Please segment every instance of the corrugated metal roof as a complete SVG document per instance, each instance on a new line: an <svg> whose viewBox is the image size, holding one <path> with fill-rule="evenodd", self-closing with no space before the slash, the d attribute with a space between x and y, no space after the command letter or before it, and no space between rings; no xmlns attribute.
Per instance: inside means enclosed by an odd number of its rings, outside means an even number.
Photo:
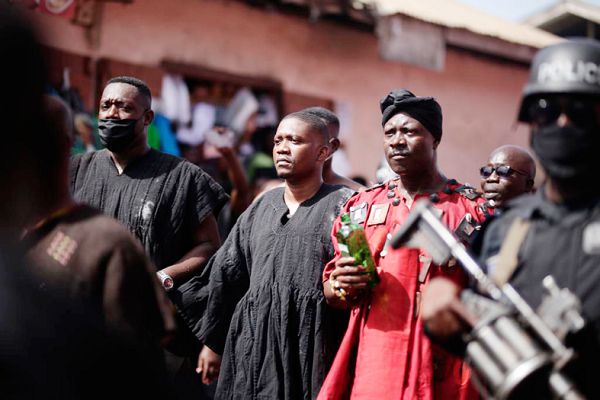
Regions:
<svg viewBox="0 0 600 400"><path fill-rule="evenodd" d="M559 37L536 28L504 19L490 14L454 0L351 0L354 5L361 4L372 7L379 16L386 16L401 14L441 26L459 29L464 29L477 34L493 37L513 43L539 48L561 41Z"/></svg>
<svg viewBox="0 0 600 400"><path fill-rule="evenodd" d="M600 24L600 7L580 1L574 0L569 0L558 3L547 9L528 18L525 22L530 25L539 27L541 26L545 26L561 18L565 18L571 15Z"/></svg>

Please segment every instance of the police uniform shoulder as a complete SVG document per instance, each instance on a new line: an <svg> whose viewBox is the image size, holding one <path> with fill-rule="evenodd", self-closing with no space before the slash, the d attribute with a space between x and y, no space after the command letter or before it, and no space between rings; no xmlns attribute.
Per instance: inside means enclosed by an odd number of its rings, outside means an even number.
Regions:
<svg viewBox="0 0 600 400"><path fill-rule="evenodd" d="M530 218L531 216L538 207L543 200L541 198L538 194L525 194L511 200L506 204L504 211L502 215L504 217L506 214L506 218L513 217Z"/></svg>
<svg viewBox="0 0 600 400"><path fill-rule="evenodd" d="M499 249L500 245L509 229L515 219L521 217L516 212L507 211L498 216L493 216L487 219L481 230L483 232L484 240L491 243L495 243L492 247Z"/></svg>
<svg viewBox="0 0 600 400"><path fill-rule="evenodd" d="M530 207L534 205L534 204L538 204L538 197L534 194L526 194L519 196L508 201L506 207L510 209L522 207Z"/></svg>
<svg viewBox="0 0 600 400"><path fill-rule="evenodd" d="M525 220L531 219L541 200L537 195L525 195L513 200L509 202L508 206L504 208L503 212L499 215L494 217L489 220L485 227L484 233L486 237L489 236L491 242L496 242L497 248L500 245L513 222L517 218Z"/></svg>

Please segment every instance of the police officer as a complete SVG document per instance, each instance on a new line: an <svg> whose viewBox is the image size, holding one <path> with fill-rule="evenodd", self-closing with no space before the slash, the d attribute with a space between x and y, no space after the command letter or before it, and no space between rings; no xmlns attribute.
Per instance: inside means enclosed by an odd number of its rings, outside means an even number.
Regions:
<svg viewBox="0 0 600 400"><path fill-rule="evenodd" d="M581 299L583 313L588 323L587 329L573 344L579 355L576 373L573 377L581 391L589 398L600 398L600 389L595 366L600 356L600 236L600 186L596 178L595 161L600 142L600 43L590 39L575 39L544 48L534 57L529 81L524 90L518 118L531 126L531 145L547 175L547 180L536 194L520 198L500 217L491 223L484 236L481 260L491 260L499 253L515 221L524 222L527 228L516 248L518 262L512 271L504 271L504 276L531 306L536 307L540 304L542 293L541 279L551 274L559 286L568 288ZM449 335L457 325L456 298L445 294L458 292L448 282L439 281L430 283L429 291L424 294L422 316L428 330L436 335ZM489 262L491 275L495 275L494 264Z"/></svg>

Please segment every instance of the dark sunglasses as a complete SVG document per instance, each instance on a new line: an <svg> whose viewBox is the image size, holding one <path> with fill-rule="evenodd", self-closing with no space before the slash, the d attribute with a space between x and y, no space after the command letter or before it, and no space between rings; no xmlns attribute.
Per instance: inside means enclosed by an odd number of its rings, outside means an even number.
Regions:
<svg viewBox="0 0 600 400"><path fill-rule="evenodd" d="M559 97L549 97L545 98L540 98L536 100L529 106L528 111L530 122L539 126L549 125L556 122L562 113L566 114L573 124L582 127L586 127L598 125L598 118L596 114L596 107L599 101L590 99L582 99Z"/></svg>
<svg viewBox="0 0 600 400"><path fill-rule="evenodd" d="M495 171L497 176L502 177L508 177L514 172L521 175L525 176L529 175L524 172L515 169L507 165L501 165L496 167L490 166L484 166L480 168L480 174L482 178L487 178L492 175Z"/></svg>

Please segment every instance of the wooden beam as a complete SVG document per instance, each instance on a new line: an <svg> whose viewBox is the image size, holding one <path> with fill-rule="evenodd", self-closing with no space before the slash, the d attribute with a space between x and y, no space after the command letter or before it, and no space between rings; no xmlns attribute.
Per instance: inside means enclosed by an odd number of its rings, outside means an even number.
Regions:
<svg viewBox="0 0 600 400"><path fill-rule="evenodd" d="M245 75L236 74L210 68L205 66L185 64L168 60L163 60L160 65L164 70L168 72L182 75L189 78L195 78L201 80L230 83L242 86L249 86L256 89L260 89L270 91L280 91L282 87L281 83L271 78Z"/></svg>

